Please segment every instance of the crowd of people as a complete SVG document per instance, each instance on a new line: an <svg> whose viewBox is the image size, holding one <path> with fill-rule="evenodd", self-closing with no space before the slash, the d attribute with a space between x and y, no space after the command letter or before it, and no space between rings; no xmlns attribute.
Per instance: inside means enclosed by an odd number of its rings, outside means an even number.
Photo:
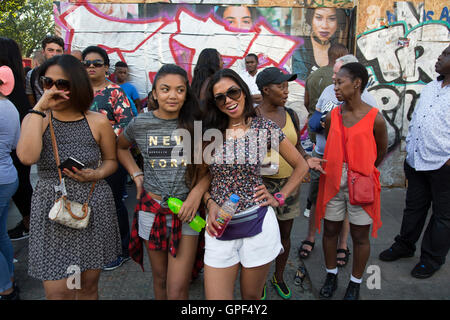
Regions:
<svg viewBox="0 0 450 320"><path fill-rule="evenodd" d="M25 75L18 46L13 39L0 38L0 243L0 300L18 300L19 290L14 275L12 240L29 239L28 274L42 281L47 299L98 299L98 286L101 270L114 270L131 258L143 268L144 248L148 254L152 271L155 299L188 299L191 280L204 268L205 299L233 299L236 280L240 272L241 299L265 299L268 274L273 261L276 269L269 281L284 300L293 295L283 278L291 246L291 232L294 219L300 215L299 187L308 171L312 174L308 199L311 204L308 236L299 247L300 258L305 259L312 253L316 231L322 229L326 276L319 297L330 299L337 287L338 267L344 267L349 258L347 239L349 232L353 243L353 265L344 300L356 300L370 251L369 235L376 236L381 224L379 167L387 151L388 138L385 121L367 90L368 76L366 68L340 44L330 44L327 64L311 74L306 81L305 107L310 110L309 127L315 134L315 147L311 156L301 147L299 115L285 106L289 95L288 83L298 77L275 67L258 70L258 55L250 54L245 58L246 70L242 75L223 67L222 57L217 49L205 49L199 56L191 83L185 69L173 64L163 65L156 75L146 103L142 102L128 79L128 64L116 62L114 75L109 75L110 61L105 49L93 45L73 54L64 54L64 42L60 37L48 36L42 41L43 63ZM402 227L394 245L380 255L380 260L391 261L413 255L429 208L433 203L433 214L424 236L420 261L411 273L414 277L425 278L433 275L445 261L450 245L449 183L450 165L450 120L446 112L450 98L450 45L438 58L436 69L440 76L425 87L412 118L407 141L406 175L409 181ZM223 233L217 219L223 205L234 194L239 197L236 213ZM136 205L131 227L124 200L128 178L136 185ZM7 232L6 222L11 198L15 202L23 218L15 228ZM81 286L75 290L67 286L68 269L72 265L80 269ZM199 232L189 224L198 214L206 220L205 229ZM168 198L178 198L184 203L176 215L168 207ZM38 180L34 190L30 183L30 165L37 165ZM65 218L58 219L51 214L59 203L63 203L57 212ZM200 121L203 140L195 139ZM73 227L87 218L87 227Z"/></svg>

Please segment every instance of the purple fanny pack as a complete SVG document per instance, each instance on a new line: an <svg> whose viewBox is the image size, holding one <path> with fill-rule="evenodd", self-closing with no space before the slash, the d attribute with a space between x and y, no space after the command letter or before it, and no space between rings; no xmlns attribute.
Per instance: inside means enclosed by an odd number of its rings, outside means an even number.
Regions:
<svg viewBox="0 0 450 320"><path fill-rule="evenodd" d="M232 240L255 236L262 231L262 226L267 210L267 206L259 207L247 212L247 211L235 215L228 224L223 234L218 240Z"/></svg>

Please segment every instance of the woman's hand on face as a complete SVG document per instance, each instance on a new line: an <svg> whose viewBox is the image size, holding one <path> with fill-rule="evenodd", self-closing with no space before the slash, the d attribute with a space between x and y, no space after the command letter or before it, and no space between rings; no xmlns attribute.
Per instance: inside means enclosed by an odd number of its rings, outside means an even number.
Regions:
<svg viewBox="0 0 450 320"><path fill-rule="evenodd" d="M263 185L257 186L255 189L254 200L258 202L263 201L265 201L260 204L260 206L267 206L278 207L279 205L278 201L274 198L272 194L271 195L264 184Z"/></svg>
<svg viewBox="0 0 450 320"><path fill-rule="evenodd" d="M35 110L37 109L40 111L46 111L53 108L53 107L70 99L69 95L71 91L65 91L59 90L54 87L45 90L42 96L34 108Z"/></svg>
<svg viewBox="0 0 450 320"><path fill-rule="evenodd" d="M207 223L205 229L211 237L216 237L218 234L216 230L218 230L222 228L216 220L220 208L214 200L210 201L208 201L208 210Z"/></svg>
<svg viewBox="0 0 450 320"><path fill-rule="evenodd" d="M68 170L66 167L63 171L64 174L73 179L79 182L94 182L100 180L99 175L97 170L88 168L80 170L72 166L72 170Z"/></svg>

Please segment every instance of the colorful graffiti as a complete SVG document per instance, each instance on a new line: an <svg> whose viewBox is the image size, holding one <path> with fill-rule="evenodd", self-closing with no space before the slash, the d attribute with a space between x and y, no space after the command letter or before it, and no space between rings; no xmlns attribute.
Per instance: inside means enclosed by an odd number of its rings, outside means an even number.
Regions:
<svg viewBox="0 0 450 320"><path fill-rule="evenodd" d="M424 3L418 3L416 6L409 2L394 2L394 12L387 10L386 17L391 23L360 34L357 38L357 56L361 63L366 65L371 76L369 90L375 97L388 125L389 148L390 153L396 150L405 151L402 143L407 135L408 125L421 91L424 85L437 77L434 67L438 56L448 45L450 41L450 24L447 19L439 20L429 20L425 17L434 16L429 12L424 11ZM377 10L370 5L367 9L369 16L367 20L368 25L380 20ZM403 172L402 168L389 162L386 166L389 172L397 170ZM448 11L447 6L442 9L443 14Z"/></svg>

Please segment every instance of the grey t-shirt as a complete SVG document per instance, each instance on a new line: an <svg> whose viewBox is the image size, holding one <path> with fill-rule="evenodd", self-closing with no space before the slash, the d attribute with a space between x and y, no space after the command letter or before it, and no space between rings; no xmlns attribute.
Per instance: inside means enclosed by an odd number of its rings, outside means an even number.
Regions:
<svg viewBox="0 0 450 320"><path fill-rule="evenodd" d="M15 106L7 99L0 99L0 175L0 185L13 183L17 178L17 172L15 168L10 154L12 150L16 148L19 139L20 131L20 125L19 114Z"/></svg>
<svg viewBox="0 0 450 320"><path fill-rule="evenodd" d="M316 105L316 110L324 113L329 112L342 103L337 100L334 89L334 83L325 88L320 96ZM317 133L316 136L316 141L315 150L318 154L323 155L325 150L326 140L325 135ZM377 103L374 97L365 89L364 90L361 96L362 101L373 107L378 108Z"/></svg>
<svg viewBox="0 0 450 320"><path fill-rule="evenodd" d="M163 196L163 207L167 206L166 202L168 197L175 197L184 201L189 193L189 189L186 184L185 178L186 162L181 159L182 153L176 152L182 148L182 140L177 132L173 133L177 126L177 119L170 120L166 120L158 118L152 112L142 113L133 118L123 132L124 136L128 141L136 143L143 156L144 162L144 189L148 192ZM177 153L180 157L173 156ZM177 149L173 150L176 145Z"/></svg>

